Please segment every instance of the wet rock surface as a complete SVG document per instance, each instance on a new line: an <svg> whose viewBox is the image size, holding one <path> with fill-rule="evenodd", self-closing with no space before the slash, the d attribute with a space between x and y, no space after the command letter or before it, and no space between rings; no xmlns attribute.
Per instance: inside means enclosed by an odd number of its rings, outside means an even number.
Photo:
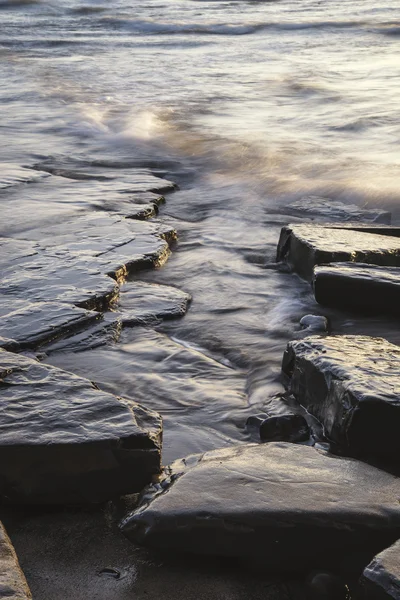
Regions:
<svg viewBox="0 0 400 600"><path fill-rule="evenodd" d="M147 488L138 507L121 522L122 531L132 540L152 547L226 556L247 556L263 561L265 569L291 571L313 568L333 568L339 564L350 570L360 568L377 548L383 548L388 539L396 540L400 529L399 479L354 459L341 459L306 446L299 446L282 442L259 445L236 446L177 461L168 468L160 482Z"/></svg>
<svg viewBox="0 0 400 600"><path fill-rule="evenodd" d="M252 410L246 401L244 373L225 365L176 339L172 339L148 327L137 327L124 329L116 345L99 347L88 352L50 351L45 362L91 379L102 389L113 394L132 399L163 415L163 464L185 455L247 441L241 430Z"/></svg>
<svg viewBox="0 0 400 600"><path fill-rule="evenodd" d="M30 600L32 596L29 589L24 575L19 565L17 557L13 546L6 532L2 523L0 523L0 598L12 600Z"/></svg>
<svg viewBox="0 0 400 600"><path fill-rule="evenodd" d="M299 414L285 414L283 415L269 417L262 422L260 426L260 439L263 441L276 441L299 442L308 440L310 436L310 429L304 417Z"/></svg>
<svg viewBox="0 0 400 600"><path fill-rule="evenodd" d="M373 223L391 224L391 213L383 210L362 208L353 204L348 204L333 200L329 198L317 196L307 196L299 199L286 207L286 211L292 214L310 218L324 222L336 220L342 222L369 221Z"/></svg>
<svg viewBox="0 0 400 600"><path fill-rule="evenodd" d="M5 297L0 295L0 335L15 341L21 349L25 348L34 347L61 336L65 333L81 329L100 319L101 315L96 312L86 310L65 304L52 302L36 302L32 303L14 298ZM8 348L7 342L3 347Z"/></svg>
<svg viewBox="0 0 400 600"><path fill-rule="evenodd" d="M126 493L139 491L159 471L161 450L161 419L157 414L128 400L123 400L99 390L87 380L19 355L1 350L0 358L2 409L0 421L0 473L0 496L5 502L30 503L96 503Z"/></svg>
<svg viewBox="0 0 400 600"><path fill-rule="evenodd" d="M334 264L315 267L313 285L316 301L323 305L359 312L392 314L396 316L400 316L400 267L378 267L364 264L346 263L332 263Z"/></svg>
<svg viewBox="0 0 400 600"><path fill-rule="evenodd" d="M400 596L400 539L394 545L378 554L364 570L363 574L360 581L360 598L363 600L397 600Z"/></svg>
<svg viewBox="0 0 400 600"><path fill-rule="evenodd" d="M176 288L169 286L148 283L137 281L129 281L122 287L117 309L120 313L123 324L131 325L138 324L143 324L152 320L182 317L186 312L191 299L190 295Z"/></svg>
<svg viewBox="0 0 400 600"><path fill-rule="evenodd" d="M350 452L366 456L383 458L398 465L400 446L398 431L400 424L400 348L380 338L372 338L365 336L334 336L324 337L312 336L303 340L289 343L283 358L282 369L289 379L289 389L296 399L323 423L326 435L343 449Z"/></svg>
<svg viewBox="0 0 400 600"><path fill-rule="evenodd" d="M400 240L394 235L386 235L357 230L352 228L324 226L320 225L299 224L283 227L278 245L277 261L285 261L302 277L311 281L313 276L314 267L325 263L340 262L353 262L395 267L400 267Z"/></svg>
<svg viewBox="0 0 400 600"><path fill-rule="evenodd" d="M0 335L14 339L24 345L30 346L51 340L96 319L100 316L82 309L106 310L116 299L119 293L119 284L129 273L148 267L159 266L169 257L169 244L177 235L172 228L161 223L150 223L129 220L103 213L93 213L80 217L76 217L60 224L32 230L24 235L30 239L16 240L0 239L2 254L1 260L2 274L0 292L2 324Z"/></svg>

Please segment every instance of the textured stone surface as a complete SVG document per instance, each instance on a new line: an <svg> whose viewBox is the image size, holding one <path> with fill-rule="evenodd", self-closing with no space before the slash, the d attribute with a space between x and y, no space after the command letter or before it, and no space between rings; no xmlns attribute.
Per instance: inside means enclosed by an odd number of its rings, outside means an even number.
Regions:
<svg viewBox="0 0 400 600"><path fill-rule="evenodd" d="M29 503L71 503L100 502L122 494L139 491L160 469L161 419L157 414L142 407L131 401L119 399L94 387L89 381L53 367L1 350L0 355L1 398L0 433L0 496L3 501Z"/></svg>
<svg viewBox="0 0 400 600"><path fill-rule="evenodd" d="M395 477L361 462L350 459L340 459L308 447L282 443L236 446L177 461L166 470L161 482L146 488L139 506L122 521L122 530L132 540L153 547L216 555L253 557L263 562L266 570L296 570L328 567L332 569L342 561L348 568L357 567L391 540L397 539L400 528L400 481Z"/></svg>
<svg viewBox="0 0 400 600"><path fill-rule="evenodd" d="M363 336L334 336L324 337L312 336L299 341L290 342L284 354L282 368L284 372L289 378L289 387L291 392L303 406L323 423L327 436L346 450L358 454L381 457L398 464L400 453L400 438L398 434L400 426L400 348L382 339Z"/></svg>
<svg viewBox="0 0 400 600"><path fill-rule="evenodd" d="M360 312L377 313L400 315L400 267L378 267L364 264L352 263L332 263L334 264L315 267L313 284L316 301L323 305Z"/></svg>
<svg viewBox="0 0 400 600"><path fill-rule="evenodd" d="M324 197L316 196L308 196L300 199L292 203L286 207L287 211L296 215L304 216L321 221L348 221L352 222L357 221L369 221L375 223L391 224L391 213L380 209L365 209L353 204L347 204Z"/></svg>
<svg viewBox="0 0 400 600"><path fill-rule="evenodd" d="M398 600L400 597L400 539L394 545L378 554L364 570L360 583L361 590L360 597L365 600Z"/></svg>
<svg viewBox="0 0 400 600"><path fill-rule="evenodd" d="M397 236L369 233L353 229L305 224L283 226L278 246L277 261L287 261L297 273L306 279L312 280L314 267L321 264L336 262L355 262L387 266L400 266L400 240Z"/></svg>
<svg viewBox="0 0 400 600"><path fill-rule="evenodd" d="M0 599L17 600L30 600L32 597L23 573L19 565L17 556L13 546L2 524L0 522Z"/></svg>
<svg viewBox="0 0 400 600"><path fill-rule="evenodd" d="M97 212L71 219L56 225L38 228L29 232L29 240L14 240L0 239L2 253L0 261L2 269L0 285L0 295L37 302L59 302L77 305L86 308L105 309L114 301L119 292L119 287L115 279L123 280L129 272L161 264L169 257L169 243L177 236L173 229L161 223L156 224L130 220Z"/></svg>
<svg viewBox="0 0 400 600"><path fill-rule="evenodd" d="M89 325L102 317L99 313L82 309L66 304L51 302L29 302L0 295L0 336L16 341L21 348L33 347L56 338L64 334L71 333ZM3 347L10 347L7 342Z"/></svg>
<svg viewBox="0 0 400 600"><path fill-rule="evenodd" d="M148 283L137 281L129 281L122 287L117 309L121 314L122 323L130 325L141 324L157 319L164 319L180 317L186 313L189 303L191 299L190 295L176 288L169 286Z"/></svg>

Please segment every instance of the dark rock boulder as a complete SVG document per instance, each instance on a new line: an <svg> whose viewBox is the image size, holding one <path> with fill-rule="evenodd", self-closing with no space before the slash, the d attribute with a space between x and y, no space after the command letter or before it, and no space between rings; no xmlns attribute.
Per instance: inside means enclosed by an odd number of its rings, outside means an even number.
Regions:
<svg viewBox="0 0 400 600"><path fill-rule="evenodd" d="M379 457L398 464L400 453L400 438L398 434L400 426L400 347L392 344L383 339L363 336L332 336L324 337L312 336L299 341L290 342L284 354L282 366L283 372L289 377L289 390L305 408L323 423L326 435L345 451L366 456Z"/></svg>
<svg viewBox="0 0 400 600"><path fill-rule="evenodd" d="M400 239L396 236L361 231L348 227L334 227L311 224L299 224L282 227L277 253L277 260L287 262L299 275L308 280L312 280L315 266L326 263L339 262L355 262L386 266L400 266Z"/></svg>
<svg viewBox="0 0 400 600"><path fill-rule="evenodd" d="M310 439L310 429L306 420L297 408L292 408L286 398L281 394L277 394L268 398L263 407L265 412L255 415L250 416L246 422L246 429L251 433L258 433L260 440L264 442L273 441L302 442Z"/></svg>
<svg viewBox="0 0 400 600"><path fill-rule="evenodd" d="M302 317L300 321L300 325L302 326L305 332L309 334L321 332L327 332L329 327L328 319L326 317L319 315L315 315L309 314Z"/></svg>
<svg viewBox="0 0 400 600"><path fill-rule="evenodd" d="M368 221L374 223L391 224L391 213L380 209L365 209L353 204L347 204L339 201L335 201L330 198L315 196L307 196L299 199L286 207L287 212L304 217L308 217L325 222L332 221L349 222L362 221Z"/></svg>
<svg viewBox="0 0 400 600"><path fill-rule="evenodd" d="M260 426L260 439L263 441L275 441L300 442L308 440L310 436L310 429L303 415L291 413L293 414L285 414L278 416L273 416L269 417L262 422Z"/></svg>
<svg viewBox="0 0 400 600"><path fill-rule="evenodd" d="M0 355L1 396L0 433L0 497L4 502L23 503L99 503L122 494L140 491L160 470L162 420L157 413L146 409L132 401L124 400L99 390L87 380L53 367L1 350Z"/></svg>
<svg viewBox="0 0 400 600"><path fill-rule="evenodd" d="M24 575L21 569L13 546L2 524L0 522L0 599L15 600L30 600L32 596L29 589Z"/></svg>
<svg viewBox="0 0 400 600"><path fill-rule="evenodd" d="M183 316L186 312L191 299L190 295L174 287L137 281L129 281L121 289L120 297L117 309L120 311L123 324L129 325L142 324L155 319L169 319Z"/></svg>
<svg viewBox="0 0 400 600"><path fill-rule="evenodd" d="M400 267L380 267L363 264L351 263L332 263L334 264L315 267L313 284L316 301L322 305L359 312L392 314L400 317Z"/></svg>
<svg viewBox="0 0 400 600"><path fill-rule="evenodd" d="M360 581L360 599L365 600L398 600L400 597L400 539L394 545L378 554L365 569Z"/></svg>
<svg viewBox="0 0 400 600"><path fill-rule="evenodd" d="M122 530L131 540L157 548L205 554L252 558L263 564L265 570L299 571L325 568L334 569L339 563L351 570L360 568L380 549L398 537L400 529L400 481L395 477L359 461L335 457L308 446L281 443L230 447L177 461L167 468L160 482L146 488L139 506L120 523Z"/></svg>

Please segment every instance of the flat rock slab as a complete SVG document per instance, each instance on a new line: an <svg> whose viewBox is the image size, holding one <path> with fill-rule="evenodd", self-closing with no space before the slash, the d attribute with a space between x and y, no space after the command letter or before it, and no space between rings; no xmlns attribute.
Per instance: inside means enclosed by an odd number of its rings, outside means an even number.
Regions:
<svg viewBox="0 0 400 600"><path fill-rule="evenodd" d="M283 357L282 370L289 378L289 389L299 402L303 406L323 423L326 435L346 451L356 454L373 457L379 457L398 465L400 454L400 438L398 434L400 426L400 347L392 344L383 339L364 336L345 336L312 337L289 343Z"/></svg>
<svg viewBox="0 0 400 600"><path fill-rule="evenodd" d="M127 325L143 324L150 321L160 319L167 319L181 317L186 313L191 297L190 295L174 287L137 281L129 281L121 289L119 301L117 309L121 314L122 322Z"/></svg>
<svg viewBox="0 0 400 600"><path fill-rule="evenodd" d="M313 288L317 302L323 305L360 312L392 314L400 317L400 267L381 267L355 263L334 263L329 265L318 266L314 270Z"/></svg>
<svg viewBox="0 0 400 600"><path fill-rule="evenodd" d="M128 220L120 217L97 212L74 218L53 226L34 229L29 232L29 240L10 240L0 237L2 275L0 283L0 294L34 302L57 301L76 305L86 308L105 309L114 301L120 289L115 279L122 279L130 272L162 264L169 256L169 244L177 237L174 229L162 223L152 223Z"/></svg>
<svg viewBox="0 0 400 600"><path fill-rule="evenodd" d="M292 203L286 207L287 211L293 214L308 217L322 221L352 221L367 221L375 223L391 224L391 213L380 209L365 209L353 204L347 204L339 201L335 201L329 198L317 196L308 196L300 199Z"/></svg>
<svg viewBox="0 0 400 600"><path fill-rule="evenodd" d="M23 503L98 503L123 494L140 491L160 470L161 438L161 419L157 413L147 410L132 401L123 400L99 390L87 380L72 374L27 358L0 350L1 397L0 430L0 497L4 502Z"/></svg>
<svg viewBox="0 0 400 600"><path fill-rule="evenodd" d="M282 227L277 254L277 260L288 262L298 274L308 280L312 280L314 267L325 263L340 262L351 262L364 263L385 266L395 266L400 267L400 240L395 236L373 233L347 228L332 227L312 224L299 224Z"/></svg>
<svg viewBox="0 0 400 600"><path fill-rule="evenodd" d="M102 317L99 313L56 302L28 302L0 295L0 336L9 340L1 345L6 348L10 346L9 339L16 341L21 349L25 348L34 347L80 329L93 323Z"/></svg>
<svg viewBox="0 0 400 600"><path fill-rule="evenodd" d="M361 598L365 600L398 600L400 597L400 539L394 545L377 555L366 568L363 573L360 583L361 591Z"/></svg>
<svg viewBox="0 0 400 600"><path fill-rule="evenodd" d="M0 522L0 599L15 600L30 600L32 596L29 589L24 575L19 565L18 559L13 546L2 524Z"/></svg>
<svg viewBox="0 0 400 600"><path fill-rule="evenodd" d="M160 482L145 489L140 505L121 522L122 531L132 540L152 547L204 554L249 557L262 562L267 570L292 571L327 567L331 569L341 561L357 562L371 556L375 549L384 547L386 540L396 540L400 529L400 481L391 475L352 459L339 459L310 447L281 442L258 445L237 446L211 452L177 461L167 468Z"/></svg>

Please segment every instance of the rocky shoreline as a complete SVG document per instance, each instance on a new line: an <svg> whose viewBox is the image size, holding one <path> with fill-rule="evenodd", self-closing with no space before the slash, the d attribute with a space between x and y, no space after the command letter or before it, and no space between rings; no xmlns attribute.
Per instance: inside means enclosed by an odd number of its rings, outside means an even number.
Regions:
<svg viewBox="0 0 400 600"><path fill-rule="evenodd" d="M192 455L167 466L162 464L162 415L137 402L106 391L88 380L52 365L51 352L64 349L77 361L81 352L105 351L130 327L153 327L162 320L183 317L191 302L190 294L171 286L135 281L138 271L162 266L169 256L178 233L157 216L164 195L177 187L146 168L107 168L98 163L71 162L68 166L45 161L31 169L12 169L9 186L2 190L5 214L19 208L10 230L1 229L0 340L2 410L0 416L0 479L1 517L28 567L27 578L46 577L46 562L31 556L45 531L52 529L55 556L64 543L73 554L73 540L60 541L78 525L88 539L88 555L98 552L102 562L115 551L102 545L107 537L125 557L126 571L107 566L98 569L99 587L107 592L107 581L124 581L118 598L128 598L139 568L141 550L119 535L117 523L130 541L166 553L196 554L260 565L269 582L264 598L347 598L400 598L400 499L398 422L400 418L400 348L386 340L367 336L330 335L328 323L319 315L304 320L304 336L288 344L281 364L288 392L268 399L265 413L248 418L247 426L260 441ZM325 306L368 314L390 314L395 328L399 314L400 228L390 226L390 214L311 197L287 207L288 216L304 209L304 217L316 221L284 226L278 243L277 269L296 272L313 285L316 301ZM30 598L7 536L3 533L0 597ZM223 365L197 356L190 348L185 359L189 367L199 360L198 370L209 369L216 383ZM93 211L67 210L69 199L84 192L93 198ZM186 352L169 341L160 343L154 335L160 362L173 360L175 352ZM58 193L53 212L40 219L40 206L57 183ZM98 588L82 575L77 576L77 599ZM185 381L177 366L176 384L191 390L195 372ZM180 577L182 572L171 565L158 575L165 586L171 571ZM65 564L65 577L73 577L71 565ZM300 579L298 591L286 591ZM165 597L175 597L173 584ZM150 394L155 374L148 378ZM3 585L3 573L13 573ZM30 507L24 516L18 506ZM57 206L64 212L58 223ZM16 172L21 184L14 187Z"/></svg>

